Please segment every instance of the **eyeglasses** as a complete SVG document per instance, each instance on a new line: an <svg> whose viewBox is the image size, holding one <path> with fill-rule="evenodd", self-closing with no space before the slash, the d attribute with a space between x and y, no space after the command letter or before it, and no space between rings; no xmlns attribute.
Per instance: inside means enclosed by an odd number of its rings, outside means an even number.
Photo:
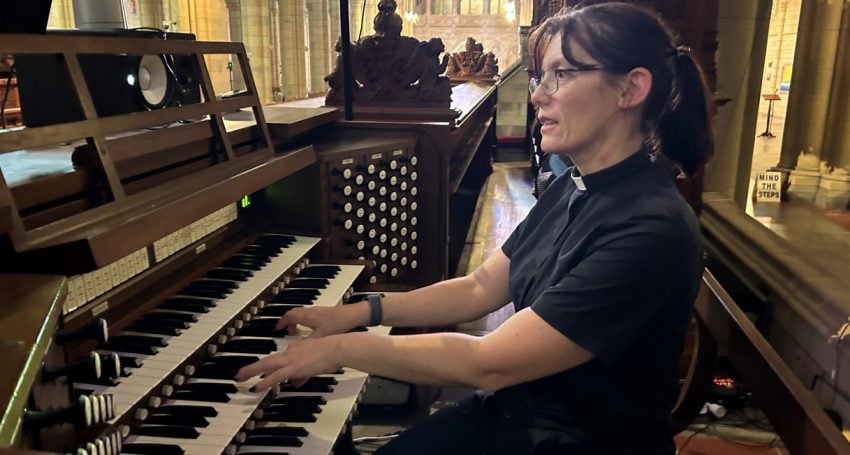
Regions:
<svg viewBox="0 0 850 455"><path fill-rule="evenodd" d="M581 66L583 67L552 69L539 73L530 69L526 69L530 79L528 85L529 93L533 94L538 87L541 87L545 95L553 95L559 88L561 84L566 82L576 74L579 73L593 71L605 71L610 69L600 66Z"/></svg>

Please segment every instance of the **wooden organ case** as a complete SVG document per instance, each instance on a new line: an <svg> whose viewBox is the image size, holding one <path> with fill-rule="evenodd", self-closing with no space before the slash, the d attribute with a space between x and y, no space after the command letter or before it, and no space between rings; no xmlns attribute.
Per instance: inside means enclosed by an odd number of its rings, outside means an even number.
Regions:
<svg viewBox="0 0 850 455"><path fill-rule="evenodd" d="M300 454L328 454L340 438L367 376L351 369L311 379L307 389L292 391L280 387L266 394L254 394L231 379L237 368L283 346L287 340L269 324L295 305L337 305L351 294L351 287L365 269L363 263L320 264L322 239L282 233L267 214L297 216L290 206L264 206L262 201L274 199L275 184L317 161L309 133L340 118L336 109L261 108L242 44L149 38L47 35L0 35L0 49L16 55L41 56L56 65L55 83L72 97L58 100L67 116L60 121L0 132L0 285L4 290L0 313L0 336L5 368L0 375L0 453L41 451L82 454L152 453L236 453L250 447ZM107 116L90 91L102 89L87 79L83 55L116 55L121 60L149 56L167 65L179 57L185 71L176 82L183 93L197 90L201 98ZM229 62L245 76L247 93L219 98L210 69ZM135 87L137 73L122 73L131 89ZM23 103L24 118L36 108ZM130 90L112 96L132 96Z"/></svg>
<svg viewBox="0 0 850 455"><path fill-rule="evenodd" d="M301 206L302 217L275 216L275 224L323 237L326 256L365 260L374 266L365 288L373 290L405 290L426 285L452 276L459 260L480 189L491 170L491 158L496 144L495 127L498 84L497 77L454 84L444 74L449 59L439 38L423 41L400 35L401 25L394 0L382 0L374 20L375 33L352 44L353 102L353 119L337 122L319 133L315 143L318 164L280 182L269 205ZM325 78L330 87L325 105L343 107L342 65L340 61L334 71ZM295 105L317 105L320 100L313 99ZM317 206L325 208L317 212L309 210Z"/></svg>

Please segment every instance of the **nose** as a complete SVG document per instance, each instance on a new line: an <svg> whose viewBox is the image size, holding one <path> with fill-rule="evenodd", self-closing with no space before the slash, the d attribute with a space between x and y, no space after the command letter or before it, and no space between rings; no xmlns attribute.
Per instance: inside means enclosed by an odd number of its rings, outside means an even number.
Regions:
<svg viewBox="0 0 850 455"><path fill-rule="evenodd" d="M531 103L536 107L542 105L548 98L541 86L538 85L535 89L531 94L530 99Z"/></svg>

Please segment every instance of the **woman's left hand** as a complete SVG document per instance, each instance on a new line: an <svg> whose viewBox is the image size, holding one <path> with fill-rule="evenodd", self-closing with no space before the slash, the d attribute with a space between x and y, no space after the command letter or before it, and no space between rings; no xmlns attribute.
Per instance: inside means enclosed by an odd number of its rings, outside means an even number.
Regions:
<svg viewBox="0 0 850 455"><path fill-rule="evenodd" d="M241 382L258 375L264 375L263 379L251 389L256 392L261 392L279 383L288 382L297 387L303 384L310 377L320 374L336 372L342 367L336 358L338 347L338 335L328 337L314 338L288 342L286 349L267 356L259 361L241 368L236 376L236 380Z"/></svg>

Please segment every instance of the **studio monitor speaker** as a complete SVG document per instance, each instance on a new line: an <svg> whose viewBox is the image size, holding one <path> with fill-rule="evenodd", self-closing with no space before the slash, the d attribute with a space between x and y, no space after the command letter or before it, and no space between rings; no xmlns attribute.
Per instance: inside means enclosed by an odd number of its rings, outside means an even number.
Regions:
<svg viewBox="0 0 850 455"><path fill-rule="evenodd" d="M195 103L201 100L199 69L194 55L139 55L79 54L80 65L98 117L105 117ZM21 102L23 122L28 126L39 126L80 120L84 118L82 110L78 104L60 54L28 54L15 56L15 61ZM124 31L113 31L110 35L159 38L159 34ZM176 39L194 39L193 35L183 34ZM169 39L175 39L173 34L169 34Z"/></svg>

